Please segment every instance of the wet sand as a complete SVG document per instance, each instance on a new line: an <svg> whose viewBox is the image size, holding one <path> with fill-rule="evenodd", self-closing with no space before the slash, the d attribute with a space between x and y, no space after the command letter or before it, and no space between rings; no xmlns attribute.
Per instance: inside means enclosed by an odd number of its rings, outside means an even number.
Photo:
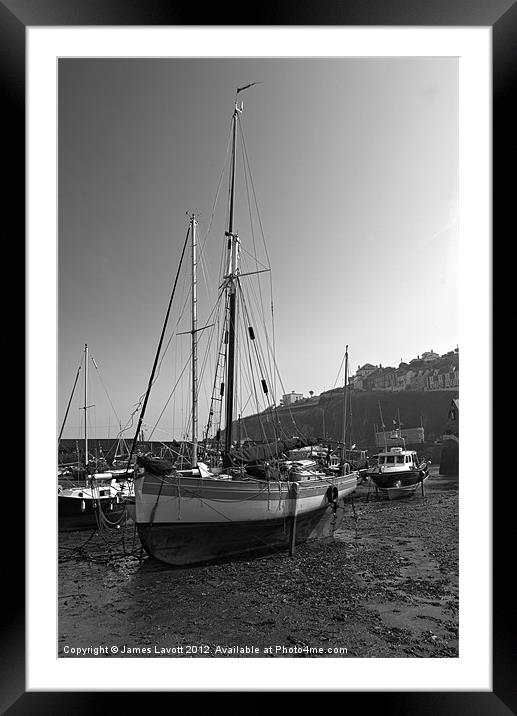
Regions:
<svg viewBox="0 0 517 716"><path fill-rule="evenodd" d="M172 568L143 555L132 525L106 534L91 531L59 534L59 596L58 657L180 657L326 657L458 657L458 479L439 476L437 466L432 466L424 498L418 490L413 496L392 502L377 498L369 483L360 485L354 495L355 516L351 504L345 505L342 523L332 538L297 546L295 554L289 558L287 551L258 558L187 568Z"/></svg>

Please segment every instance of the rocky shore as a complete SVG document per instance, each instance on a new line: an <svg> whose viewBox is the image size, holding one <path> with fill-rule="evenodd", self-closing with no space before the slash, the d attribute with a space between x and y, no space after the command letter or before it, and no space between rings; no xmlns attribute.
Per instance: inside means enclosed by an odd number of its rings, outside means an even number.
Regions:
<svg viewBox="0 0 517 716"><path fill-rule="evenodd" d="M295 554L279 553L258 558L180 569L171 568L144 556L131 526L113 533L64 533L59 536L59 592L58 657L223 657L297 657L458 657L458 479L438 475L438 466L432 466L424 498L419 491L409 498L392 502L377 499L368 482L359 486L354 496L354 507L346 505L342 523L332 538L297 546Z"/></svg>

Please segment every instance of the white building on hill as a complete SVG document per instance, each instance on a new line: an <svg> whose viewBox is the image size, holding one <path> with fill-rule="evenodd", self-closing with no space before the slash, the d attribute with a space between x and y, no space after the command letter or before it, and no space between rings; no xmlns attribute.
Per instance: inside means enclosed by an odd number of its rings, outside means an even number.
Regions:
<svg viewBox="0 0 517 716"><path fill-rule="evenodd" d="M299 401L303 399L303 394L298 394L293 390L290 394L282 395L281 405L285 406L290 405Z"/></svg>

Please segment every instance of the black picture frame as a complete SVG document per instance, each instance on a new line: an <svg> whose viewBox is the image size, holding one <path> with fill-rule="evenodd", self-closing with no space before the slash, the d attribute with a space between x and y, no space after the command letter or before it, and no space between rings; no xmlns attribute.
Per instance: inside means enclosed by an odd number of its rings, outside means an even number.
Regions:
<svg viewBox="0 0 517 716"><path fill-rule="evenodd" d="M421 0L372 0L366 3L346 3L321 0L313 5L281 3L248 10L247 16L215 4L210 8L203 7L203 25L237 25L450 26L491 26L493 35L493 140L494 238L511 226L508 212L515 202L511 194L513 182L506 182L507 169L515 173L516 160L513 115L510 111L511 89L515 76L517 9L512 0L435 0L431 3ZM9 219L11 247L18 248L19 260L24 262L25 210L25 30L33 26L131 25L198 25L195 8L187 4L154 0L112 0L101 2L82 0L0 0L0 73L4 95L3 118L7 125L4 131L12 152L8 167L4 209ZM339 707L350 709L352 696L363 698L362 707L381 708L383 713L458 714L501 716L516 712L514 624L514 609L511 591L505 588L506 569L511 569L510 528L511 486L493 490L493 692L347 692ZM3 657L0 678L0 712L15 716L23 714L83 714L120 707L120 694L87 692L25 692L24 532L20 523L23 501L17 485L17 508L10 511L3 533L12 539L4 541L4 589L7 605L2 612L2 645ZM256 694L253 708L259 708L266 694ZM224 694L216 694L211 707L224 703ZM138 708L139 695L130 694L133 704Z"/></svg>

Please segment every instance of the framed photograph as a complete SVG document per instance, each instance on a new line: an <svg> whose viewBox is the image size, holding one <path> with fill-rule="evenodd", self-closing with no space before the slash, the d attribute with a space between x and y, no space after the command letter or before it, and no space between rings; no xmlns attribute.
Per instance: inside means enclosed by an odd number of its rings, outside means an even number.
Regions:
<svg viewBox="0 0 517 716"><path fill-rule="evenodd" d="M44 707L49 696L64 713L109 691L342 691L384 696L389 707L501 713L513 708L502 589L492 592L493 539L504 540L503 507L492 493L491 366L492 126L505 136L511 1L477 12L452 5L407 16L395 2L374 17L322 9L263 17L259 23L191 25L185 13L149 3L130 12L42 2L36 9L12 0L1 7L7 53L3 69L10 89L12 138L26 148L26 164L18 163L9 210L25 213L27 240L26 611L12 601L3 707L13 714ZM278 453L267 458L263 495L245 493L268 513L284 503L301 505L307 470L331 487L357 478L356 502L335 489L344 524L341 551L327 539L324 551L296 545L307 527L303 507L282 521L286 550L258 561L220 546L250 539L242 530L244 493L230 506L238 487L233 448L255 464L270 441L280 442L292 477L283 477ZM105 490L112 489L116 457L128 458L134 473L134 493L111 495L88 530L62 536L56 488L58 434L66 453L100 482L74 499L82 520L102 503L101 475L109 475ZM460 367L462 422L459 444L459 479L440 482L432 445L443 437L429 416L426 450L406 446L415 418L399 408L413 390L444 392L444 426L458 403ZM352 458L361 418L377 441L397 432L402 448L376 444L378 469L399 450L419 479L409 499L396 501ZM178 562L164 502L173 503L182 536L193 520L188 495L189 470L225 488L213 497L195 495L202 508L225 513L181 540L190 557ZM211 328L220 325L222 339L215 346L214 398L201 385ZM248 275L251 300L274 286L275 333L241 288ZM254 375L270 403L252 410L227 391L247 386ZM203 307L203 280L227 291L220 318ZM325 467L313 468L289 450L328 444ZM221 468L211 466L203 421L209 416L220 444ZM278 376L269 346L263 354L254 346L261 323L289 382ZM231 380L228 366L241 359L247 340L253 356ZM211 255L207 235L220 219L220 243ZM146 489L153 493L148 532L143 514ZM155 472L170 459L175 483ZM186 394L171 390L182 371L187 377ZM267 414L260 440L251 419ZM376 423L361 391L374 395ZM243 335L232 328L238 314L247 320ZM256 540L274 542L269 524ZM179 346L163 358L173 331ZM498 509L498 533L492 534L492 507ZM495 179L504 159L495 146ZM396 395L383 413L381 395ZM232 295L243 297L232 315ZM125 522L116 525L120 503ZM98 393L87 394L94 377ZM129 529L129 504L136 505Z"/></svg>

